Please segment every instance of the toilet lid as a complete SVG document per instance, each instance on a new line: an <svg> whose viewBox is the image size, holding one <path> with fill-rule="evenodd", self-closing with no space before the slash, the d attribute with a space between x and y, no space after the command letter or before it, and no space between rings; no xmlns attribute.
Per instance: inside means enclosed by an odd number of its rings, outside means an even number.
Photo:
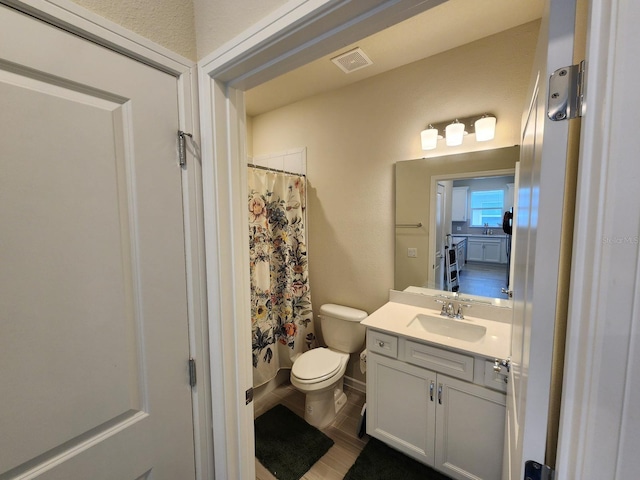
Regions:
<svg viewBox="0 0 640 480"><path fill-rule="evenodd" d="M296 359L292 368L293 375L301 380L312 380L316 379L320 380L332 376L335 372L339 370L341 362L341 357L327 348L316 348L306 352Z"/></svg>

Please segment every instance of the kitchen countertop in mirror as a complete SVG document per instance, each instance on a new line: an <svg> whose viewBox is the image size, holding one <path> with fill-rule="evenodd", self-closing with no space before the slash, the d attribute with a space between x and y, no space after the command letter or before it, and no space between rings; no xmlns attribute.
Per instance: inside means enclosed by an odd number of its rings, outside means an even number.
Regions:
<svg viewBox="0 0 640 480"><path fill-rule="evenodd" d="M464 321L440 315L440 310L421 307L390 301L371 314L361 323L365 326L403 337L429 343L434 345L469 353L492 359L496 358L505 359L509 356L511 328L510 323L480 318L466 315Z"/></svg>
<svg viewBox="0 0 640 480"><path fill-rule="evenodd" d="M490 238L505 238L508 236L505 234L469 234L457 233L452 235L453 238L458 237L471 237Z"/></svg>

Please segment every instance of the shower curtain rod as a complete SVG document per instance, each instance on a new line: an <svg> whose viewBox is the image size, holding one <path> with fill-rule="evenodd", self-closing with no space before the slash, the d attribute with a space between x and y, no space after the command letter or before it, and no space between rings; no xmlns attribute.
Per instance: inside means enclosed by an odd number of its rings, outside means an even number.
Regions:
<svg viewBox="0 0 640 480"><path fill-rule="evenodd" d="M304 174L283 170L267 167L262 166L249 163L246 163L248 167L260 169L274 172L279 173L283 173L307 178L305 174Z"/></svg>

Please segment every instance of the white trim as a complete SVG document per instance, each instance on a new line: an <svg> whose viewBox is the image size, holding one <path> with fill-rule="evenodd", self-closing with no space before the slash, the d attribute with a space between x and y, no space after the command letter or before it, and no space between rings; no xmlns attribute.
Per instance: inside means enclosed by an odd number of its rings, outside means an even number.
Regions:
<svg viewBox="0 0 640 480"><path fill-rule="evenodd" d="M212 411L211 406L207 315L203 201L202 194L202 174L201 157L198 147L200 140L197 101L198 86L195 68L190 68L188 75L181 75L178 80L179 104L186 104L188 99L194 106L188 110L180 109L180 119L179 123L181 130L192 133L192 141L187 139L187 167L182 170L183 205L185 228L185 246L187 287L189 315L189 336L190 350L196 362L198 381L192 392L196 473L196 479L213 479L214 469L212 423Z"/></svg>
<svg viewBox="0 0 640 480"><path fill-rule="evenodd" d="M236 123L238 117L233 99L235 93L200 70L200 97L203 107L201 112L203 169L203 186L205 225L205 239L209 326L209 349L210 353L215 471L215 478L255 478L255 467L253 457L253 427L244 428L248 421L253 421L252 407L250 413L241 407L244 403L240 393L251 387L252 377L243 366L251 367L251 359L241 354L244 346L250 347L250 316L239 316L247 319L246 324L236 321L239 303L237 296L245 298L245 286L238 285L236 271L233 264L234 240L241 237L244 230L233 216L235 185L231 176L240 177L240 172L233 172L233 160L240 158L239 145L232 145L233 132L239 133L241 129ZM247 342L240 342L238 338L245 338ZM244 308L249 309L248 300Z"/></svg>
<svg viewBox="0 0 640 480"><path fill-rule="evenodd" d="M362 393L366 393L366 383L361 381L345 375L343 378L344 384L344 386L351 388Z"/></svg>
<svg viewBox="0 0 640 480"><path fill-rule="evenodd" d="M290 149L283 152L269 154L259 155L253 157L249 157L249 163L257 166L284 171L297 174L306 175L307 158L306 154L307 152L306 147L299 147Z"/></svg>
<svg viewBox="0 0 640 480"><path fill-rule="evenodd" d="M196 67L195 63L80 6L68 0L0 0L0 2L109 49L176 77L178 98L178 121L180 129L194 133L194 140L198 142L198 115ZM197 362L201 386L194 389L192 397L194 424L194 441L196 460L196 479L213 478L213 452L211 428L210 403L207 386L209 377L208 352L201 339L207 330L206 306L203 300L205 296L205 278L203 272L203 260L204 256L203 239L202 193L199 187L201 183L201 173L196 152L191 148L188 168L182 172L183 204L185 215L185 252L187 260L187 288L190 344L191 354Z"/></svg>
<svg viewBox="0 0 640 480"><path fill-rule="evenodd" d="M568 329L557 467L559 479L622 479L634 476L630 469L638 469L637 441L624 437L638 431L637 401L633 404L631 397L634 387L637 396L637 384L631 380L632 375L638 375L638 307L638 273L640 258L637 242L640 203L637 191L638 165L636 155L639 145L633 120L640 105L631 76L639 73L631 51L640 40L637 24L640 8L636 2L592 0L589 18L589 35L587 53L586 113L582 120L579 183L576 208ZM635 245L614 245L605 243L608 236L635 237Z"/></svg>
<svg viewBox="0 0 640 480"><path fill-rule="evenodd" d="M436 6L447 0L361 0L357 2L349 0L291 0L280 8L198 62L201 68L213 78L235 88L246 90L351 43Z"/></svg>

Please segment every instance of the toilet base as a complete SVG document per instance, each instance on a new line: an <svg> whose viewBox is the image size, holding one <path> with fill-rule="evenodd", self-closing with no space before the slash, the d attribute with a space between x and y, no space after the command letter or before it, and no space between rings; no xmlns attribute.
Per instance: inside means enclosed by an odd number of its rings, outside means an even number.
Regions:
<svg viewBox="0 0 640 480"><path fill-rule="evenodd" d="M322 391L312 392L306 393L305 402L305 411L304 418L309 424L319 428L323 428L329 425L336 417L339 412L347 403L347 397L343 390L343 381L342 379L333 386Z"/></svg>

